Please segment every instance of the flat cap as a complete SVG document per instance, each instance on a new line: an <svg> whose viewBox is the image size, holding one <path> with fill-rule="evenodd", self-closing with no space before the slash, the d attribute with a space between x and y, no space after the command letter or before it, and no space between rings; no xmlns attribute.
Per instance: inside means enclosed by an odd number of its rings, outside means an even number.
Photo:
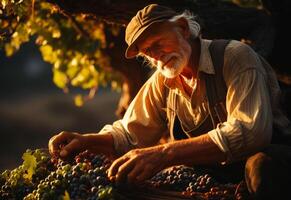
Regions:
<svg viewBox="0 0 291 200"><path fill-rule="evenodd" d="M136 40L141 36L144 31L148 29L151 25L155 23L160 22L167 20L178 14L175 11L170 8L156 4L150 4L137 12L137 14L133 17L129 23L126 28L125 36L125 40L128 45L128 48L126 49L125 56L127 58L131 58L135 57L138 53L138 49L135 44Z"/></svg>

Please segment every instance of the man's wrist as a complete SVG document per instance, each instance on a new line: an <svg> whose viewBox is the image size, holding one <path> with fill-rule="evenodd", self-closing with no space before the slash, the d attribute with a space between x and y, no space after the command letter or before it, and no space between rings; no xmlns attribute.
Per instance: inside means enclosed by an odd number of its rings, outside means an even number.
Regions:
<svg viewBox="0 0 291 200"><path fill-rule="evenodd" d="M163 144L162 147L162 152L164 155L165 157L166 155L167 162L167 166L172 166L176 164L175 162L176 160L176 155L173 149L173 145L172 145L169 143L165 144Z"/></svg>
<svg viewBox="0 0 291 200"><path fill-rule="evenodd" d="M90 133L88 134L84 134L85 138L85 141L93 152L99 153L103 153L112 156L116 156L116 152L115 151L113 138L111 134L104 134Z"/></svg>

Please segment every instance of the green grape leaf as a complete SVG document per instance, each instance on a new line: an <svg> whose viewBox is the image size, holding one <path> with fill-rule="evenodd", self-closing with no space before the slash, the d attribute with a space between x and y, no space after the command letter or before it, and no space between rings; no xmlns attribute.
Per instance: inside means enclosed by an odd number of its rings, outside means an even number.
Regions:
<svg viewBox="0 0 291 200"><path fill-rule="evenodd" d="M35 171L37 164L37 162L35 156L34 156L30 153L24 153L22 157L23 161L24 159L23 165L23 169L24 169L26 173L23 174L23 176L26 180L27 179L31 180L33 175L34 173L35 175Z"/></svg>
<svg viewBox="0 0 291 200"><path fill-rule="evenodd" d="M120 31L120 26L107 26L102 22L87 18L82 14L75 14L72 16L80 26L85 34L81 34L76 29L75 24L67 17L66 17L52 4L42 0L38 1L12 0L0 0L0 14L11 18L13 20L0 19L0 29L4 30L3 32L8 34L0 35L0 49L4 50L7 56L11 56L20 49L23 44L30 40L34 40L39 47L43 60L51 64L53 75L53 81L56 86L64 90L64 92L68 92L70 87L77 87L84 90L106 86L113 80L112 88L116 90L120 88L117 84L120 84L116 76L113 76L111 71L103 70L111 67L111 60L108 54L104 53L103 48L113 47L114 43L106 37L107 28L111 29L111 33L114 37L118 35ZM87 97L76 97L75 104L81 106L87 101Z"/></svg>
<svg viewBox="0 0 291 200"><path fill-rule="evenodd" d="M63 200L70 200L70 197L68 192L66 190L65 193L63 196Z"/></svg>

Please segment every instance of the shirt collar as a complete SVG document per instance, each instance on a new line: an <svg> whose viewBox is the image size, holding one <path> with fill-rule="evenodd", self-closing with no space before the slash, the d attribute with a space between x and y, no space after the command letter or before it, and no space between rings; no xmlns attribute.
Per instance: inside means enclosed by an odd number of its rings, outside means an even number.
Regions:
<svg viewBox="0 0 291 200"><path fill-rule="evenodd" d="M199 62L198 72L204 72L208 74L215 74L214 66L213 65L209 50L209 45L210 47L211 40L208 40L200 38L201 47L201 51L200 55ZM174 88L179 89L180 87L180 78L176 77L177 78L168 79L170 78L165 78L164 84L169 88Z"/></svg>

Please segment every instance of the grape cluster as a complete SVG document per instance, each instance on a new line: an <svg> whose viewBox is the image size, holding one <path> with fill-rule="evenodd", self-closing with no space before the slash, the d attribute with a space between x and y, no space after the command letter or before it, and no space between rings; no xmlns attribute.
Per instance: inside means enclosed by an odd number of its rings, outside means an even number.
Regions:
<svg viewBox="0 0 291 200"><path fill-rule="evenodd" d="M112 183L108 180L106 172L110 165L110 161L103 155L95 155L87 151L85 151L76 156L73 163L64 162L58 159L54 159L53 161L57 167L57 169L44 179L32 193L23 198L26 200L30 200L39 199L48 200L59 199L67 194L71 200L78 199L85 199L89 200L102 199L109 199L113 198L113 192Z"/></svg>
<svg viewBox="0 0 291 200"><path fill-rule="evenodd" d="M0 176L0 200L95 200L99 200L127 199L123 192L123 188L116 185L108 179L107 171L112 162L106 156L93 154L88 151L81 152L70 161L66 161L56 158L51 158L47 152L38 149L36 150L29 150L25 152L24 163L15 169L4 171ZM158 173L149 180L146 181L140 188L146 187L158 191L166 191L176 192L184 199L188 197L191 198L214 200L227 199L235 199L239 200L246 199L246 190L243 184L226 183L220 183L211 172L206 169L181 166L173 166ZM138 199L138 193L137 193L134 199ZM133 194L136 191L128 191Z"/></svg>
<svg viewBox="0 0 291 200"><path fill-rule="evenodd" d="M149 184L155 187L178 191L202 192L204 192L209 191L211 187L212 187L217 183L213 177L209 174L193 168L188 167L184 166L175 166L168 169L162 171L157 174L148 181Z"/></svg>
<svg viewBox="0 0 291 200"><path fill-rule="evenodd" d="M16 168L12 170L5 170L0 176L0 200L15 199L21 199L32 191L35 187L35 185L38 185L40 180L47 176L54 167L50 161L50 157L44 152L38 149L36 150L28 150L24 153L27 155L32 155L35 160L36 164L35 168L34 173L31 177L27 177L29 172L25 164L23 164Z"/></svg>
<svg viewBox="0 0 291 200"><path fill-rule="evenodd" d="M216 180L214 175L206 169L186 167L182 165L180 166L175 166L162 171L157 174L147 181L147 186L160 189L172 191L182 192L183 195L191 197L195 196L201 199L217 200L224 199L224 200L237 199L241 200L244 199L248 199L247 194L246 188L239 187L241 188L238 191L238 184L228 183L226 184L220 183Z"/></svg>
<svg viewBox="0 0 291 200"><path fill-rule="evenodd" d="M0 179L1 188L0 193L0 199L2 200L12 199L37 200L39 199L44 200L48 200L71 199L69 200L80 199L92 200L101 199L113 199L113 186L107 177L106 171L112 162L103 155L95 155L87 151L85 151L77 155L72 162L65 161L55 158L50 159L49 155L39 150L35 151L29 151L32 156L36 156L37 167L31 179L24 178L25 171L23 169L23 165L11 171L5 171L1 174Z"/></svg>

